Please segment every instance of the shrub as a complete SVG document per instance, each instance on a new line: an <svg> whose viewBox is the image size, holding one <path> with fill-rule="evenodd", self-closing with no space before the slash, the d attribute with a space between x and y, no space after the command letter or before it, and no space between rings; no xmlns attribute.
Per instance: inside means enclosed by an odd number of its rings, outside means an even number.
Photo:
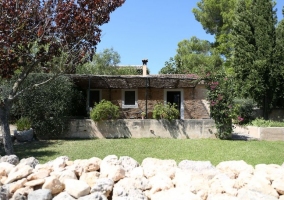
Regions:
<svg viewBox="0 0 284 200"><path fill-rule="evenodd" d="M222 139L231 139L233 130L232 119L236 118L236 108L233 101L233 94L232 79L227 77L225 73L219 72L215 72L217 73L212 72L207 74L205 78L204 78L206 82L206 86L208 90L207 100L209 101L210 105L210 112L211 116L215 121L216 126L217 130L216 137Z"/></svg>
<svg viewBox="0 0 284 200"><path fill-rule="evenodd" d="M21 117L20 119L16 121L17 130L19 131L28 130L31 128L31 120L27 117Z"/></svg>
<svg viewBox="0 0 284 200"><path fill-rule="evenodd" d="M86 110L85 101L83 101L82 93L75 88L73 84L68 77L60 76L54 80L33 90L27 92L22 95L14 104L12 108L11 113L12 117L17 118L20 116L25 116L32 120L35 131L37 136L52 137L60 136L62 134L66 131L68 127L69 117L71 115L79 110ZM23 87L24 88L33 83L35 83L41 80L42 81L46 80L51 76L48 74L31 74L25 81ZM83 109L78 107L82 104L83 104Z"/></svg>
<svg viewBox="0 0 284 200"><path fill-rule="evenodd" d="M170 120L174 119L178 119L179 115L179 111L176 107L176 104L167 103L167 104L158 103L154 106L153 113L153 118L156 119L166 119Z"/></svg>
<svg viewBox="0 0 284 200"><path fill-rule="evenodd" d="M98 104L97 102L92 110L91 109L90 115L91 119L95 121L108 120L113 119L117 119L119 116L119 107L115 105L109 101L102 99Z"/></svg>
<svg viewBox="0 0 284 200"><path fill-rule="evenodd" d="M249 123L254 119L255 119L254 111L254 107L256 106L252 99L235 99L234 102L237 108L236 111L237 119L233 122L240 124L245 124Z"/></svg>
<svg viewBox="0 0 284 200"><path fill-rule="evenodd" d="M250 121L252 122L247 125L250 125L260 127L284 127L284 122L275 121L269 120L265 120L261 118L258 118L256 119L252 121Z"/></svg>

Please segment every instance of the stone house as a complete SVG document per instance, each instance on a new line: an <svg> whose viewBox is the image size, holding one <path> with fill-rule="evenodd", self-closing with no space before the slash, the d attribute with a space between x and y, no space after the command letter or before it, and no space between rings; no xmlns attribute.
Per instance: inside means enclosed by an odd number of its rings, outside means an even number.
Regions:
<svg viewBox="0 0 284 200"><path fill-rule="evenodd" d="M175 74L147 75L147 60L143 60L143 75L77 75L79 74L70 75L75 84L85 91L87 95L86 110L90 110L95 104L103 99L108 100L120 107L121 111L120 119L137 119L141 118L141 112L146 112L146 118L151 119L154 106L159 102L167 103L168 102L177 104L180 112L180 119L206 119L210 118L209 106L206 100L206 93L207 91L203 82L197 82L197 76L193 74Z"/></svg>

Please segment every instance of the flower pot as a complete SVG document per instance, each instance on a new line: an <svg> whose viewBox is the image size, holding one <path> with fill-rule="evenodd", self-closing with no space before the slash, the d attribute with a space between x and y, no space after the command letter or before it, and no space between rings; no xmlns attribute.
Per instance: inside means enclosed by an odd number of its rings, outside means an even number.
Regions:
<svg viewBox="0 0 284 200"><path fill-rule="evenodd" d="M28 129L30 130L26 130L20 131L16 130L14 131L14 135L15 137L18 142L25 142L32 141L33 139L33 129Z"/></svg>

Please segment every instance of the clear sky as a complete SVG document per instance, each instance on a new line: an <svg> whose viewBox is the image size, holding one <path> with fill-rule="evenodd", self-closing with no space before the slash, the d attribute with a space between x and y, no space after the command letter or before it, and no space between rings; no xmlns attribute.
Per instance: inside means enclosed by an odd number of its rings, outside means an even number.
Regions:
<svg viewBox="0 0 284 200"><path fill-rule="evenodd" d="M127 0L124 4L112 13L109 22L101 27L102 29L102 34L101 41L97 46L97 52L101 52L104 48L112 48L119 53L121 57L121 61L120 65L142 65L142 59L148 59L148 66L151 74L158 74L159 70L164 67L164 63L176 54L177 44L182 40L189 39L193 36L197 36L198 38L213 41L214 37L204 31L200 23L195 20L192 10L200 0ZM284 0L277 0L278 20L283 19L282 12L281 12L284 5Z"/></svg>

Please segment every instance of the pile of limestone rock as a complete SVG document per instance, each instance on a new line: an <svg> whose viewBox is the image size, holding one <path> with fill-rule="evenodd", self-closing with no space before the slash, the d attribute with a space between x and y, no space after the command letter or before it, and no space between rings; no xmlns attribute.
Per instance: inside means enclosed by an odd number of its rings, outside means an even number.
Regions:
<svg viewBox="0 0 284 200"><path fill-rule="evenodd" d="M183 200L187 199L194 200L254 200L258 199L269 200L284 199L284 165L281 166L273 164L259 164L254 167L242 161L227 161L219 163L215 168L209 161L197 161L183 160L178 164L173 160L163 160L152 158L148 158L144 159L141 165L131 157L123 156L119 158L114 155L110 155L102 159L95 157L88 159L70 161L66 156L59 157L45 164L39 164L38 160L32 157L25 159L19 160L17 156L13 155L11 156L5 156L0 159L0 180L1 184L0 193L0 199L29 200L72 200L76 199L85 200L166 200Z"/></svg>

